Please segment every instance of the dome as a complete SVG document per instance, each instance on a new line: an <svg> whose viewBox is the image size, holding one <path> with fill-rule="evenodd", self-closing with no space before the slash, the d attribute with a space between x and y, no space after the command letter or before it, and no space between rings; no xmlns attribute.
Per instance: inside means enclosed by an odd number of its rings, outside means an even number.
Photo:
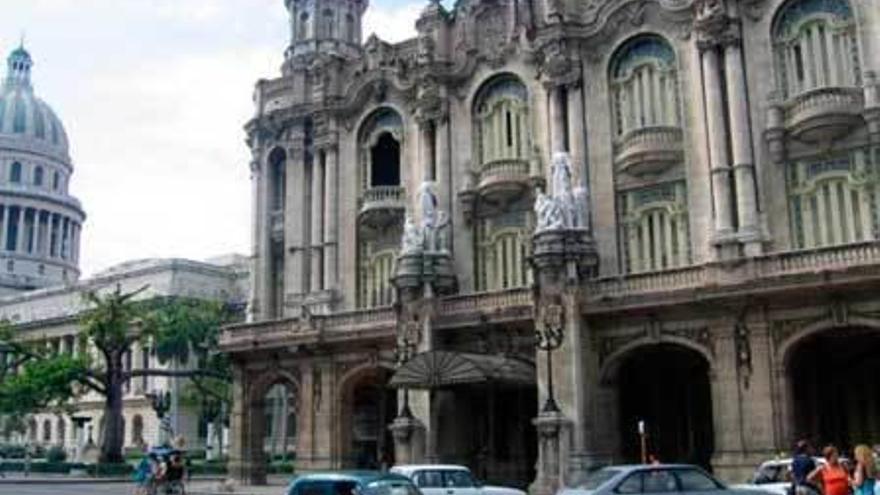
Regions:
<svg viewBox="0 0 880 495"><path fill-rule="evenodd" d="M68 153L68 143L66 133L62 124L50 106L35 95L30 78L30 70L33 64L31 56L22 46L11 53L7 59L7 75L0 90L0 138L13 148L15 142L26 143L28 148L36 148L66 157Z"/></svg>

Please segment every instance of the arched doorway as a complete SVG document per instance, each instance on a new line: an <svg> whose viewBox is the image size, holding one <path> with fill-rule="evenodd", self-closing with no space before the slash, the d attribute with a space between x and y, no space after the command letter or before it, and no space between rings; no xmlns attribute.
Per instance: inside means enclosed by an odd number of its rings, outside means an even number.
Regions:
<svg viewBox="0 0 880 495"><path fill-rule="evenodd" d="M248 418L241 431L244 446L240 455L249 463L249 467L242 474L247 477L248 482L255 485L265 484L268 464L274 460L292 460L296 453L296 416L299 411L300 386L293 376L284 371L273 371L261 375L255 379L248 397ZM292 414L293 422L289 419Z"/></svg>
<svg viewBox="0 0 880 495"><path fill-rule="evenodd" d="M880 330L861 327L833 328L812 334L799 341L787 352L786 369L790 395L789 409L795 438L807 438L816 445L833 444L848 451L855 445L862 443L872 444L880 443L880 398L876 393L876 380L880 373Z"/></svg>
<svg viewBox="0 0 880 495"><path fill-rule="evenodd" d="M647 451L656 455L664 462L682 462L693 463L709 468L713 449L714 439L711 394L709 378L709 364L704 356L698 352L678 344L662 343L637 348L624 358L616 374L616 380L619 402L619 424L621 456L628 462L639 462L641 458L641 441L638 430L639 421L643 421L645 426Z"/></svg>
<svg viewBox="0 0 880 495"><path fill-rule="evenodd" d="M392 466L394 462L394 444L388 426L397 415L398 409L396 391L388 388L387 384L390 377L389 371L383 368L370 368L350 378L342 389L341 404L343 411L340 435L342 443L342 468L373 469Z"/></svg>
<svg viewBox="0 0 880 495"><path fill-rule="evenodd" d="M293 387L285 383L277 383L269 388L264 397L263 412L265 418L263 434L263 450L269 459L279 459L286 460L295 458L296 450L297 424L297 397Z"/></svg>

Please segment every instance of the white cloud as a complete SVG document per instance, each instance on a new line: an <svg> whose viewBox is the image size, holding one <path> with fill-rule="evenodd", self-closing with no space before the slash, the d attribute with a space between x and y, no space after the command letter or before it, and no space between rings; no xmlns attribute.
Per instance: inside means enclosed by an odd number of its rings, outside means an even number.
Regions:
<svg viewBox="0 0 880 495"><path fill-rule="evenodd" d="M415 1L392 7L386 7L375 5L368 8L363 19L363 39L366 40L374 32L380 39L390 42L397 42L416 36L415 22L424 6L424 2Z"/></svg>

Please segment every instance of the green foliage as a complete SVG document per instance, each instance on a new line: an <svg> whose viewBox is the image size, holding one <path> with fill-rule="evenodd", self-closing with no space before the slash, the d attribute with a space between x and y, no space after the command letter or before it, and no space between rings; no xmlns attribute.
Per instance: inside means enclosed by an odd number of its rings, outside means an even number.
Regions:
<svg viewBox="0 0 880 495"><path fill-rule="evenodd" d="M47 450L46 454L46 458L47 462L52 463L58 463L66 461L67 457L67 453L65 449L59 446L52 446Z"/></svg>
<svg viewBox="0 0 880 495"><path fill-rule="evenodd" d="M68 355L58 355L53 357L37 358L25 363L20 373L8 376L0 385L0 413L10 415L22 415L53 406L63 406L78 394L77 382L88 373L88 364L85 359Z"/></svg>
<svg viewBox="0 0 880 495"><path fill-rule="evenodd" d="M215 302L191 299L167 298L154 302L149 313L147 326L154 339L157 357L163 363L177 358L181 364L187 364L193 353L200 359L204 358L212 349L216 349L219 339L219 329L222 324L229 320L230 316L222 304Z"/></svg>
<svg viewBox="0 0 880 495"><path fill-rule="evenodd" d="M145 287L136 291L123 293L118 285L116 290L106 295L100 295L95 292L89 291L83 294L86 301L90 304L90 308L83 312L80 318L80 323L83 335L89 339L97 348L105 354L112 350L127 349L138 337L138 328L144 317L144 309L142 304L133 304L133 299L145 289Z"/></svg>
<svg viewBox="0 0 880 495"><path fill-rule="evenodd" d="M26 449L23 445L13 444L4 444L0 446L0 456L4 459L23 459L26 453Z"/></svg>

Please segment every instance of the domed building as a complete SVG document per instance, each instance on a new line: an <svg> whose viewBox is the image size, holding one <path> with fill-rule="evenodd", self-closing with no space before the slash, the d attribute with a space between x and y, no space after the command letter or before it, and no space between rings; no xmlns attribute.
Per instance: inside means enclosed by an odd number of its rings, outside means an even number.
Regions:
<svg viewBox="0 0 880 495"><path fill-rule="evenodd" d="M7 74L0 90L0 295L72 282L79 278L79 251L81 228L85 215L79 201L69 194L69 182L73 169L69 153L67 136L62 124L50 106L36 96L31 79L32 57L22 46L12 52L7 59Z"/></svg>

